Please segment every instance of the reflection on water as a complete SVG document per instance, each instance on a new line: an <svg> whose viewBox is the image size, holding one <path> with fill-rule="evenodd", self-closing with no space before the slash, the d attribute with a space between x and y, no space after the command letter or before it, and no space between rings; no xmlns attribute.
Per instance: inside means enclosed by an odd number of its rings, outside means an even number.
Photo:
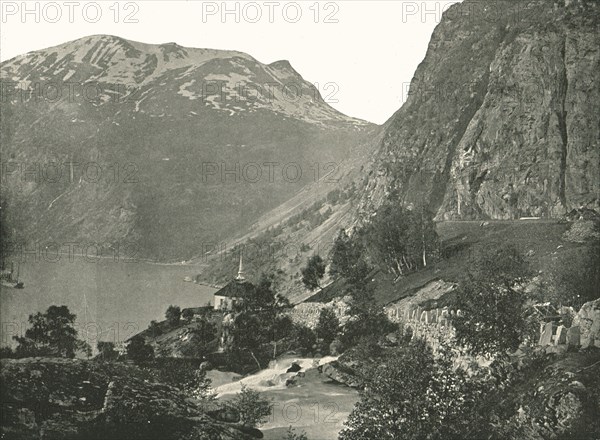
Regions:
<svg viewBox="0 0 600 440"><path fill-rule="evenodd" d="M162 320L167 307L172 304L184 307L201 306L212 300L213 288L183 281L184 277L196 275L202 269L196 266L170 265L159 265L143 262L115 261L111 259L93 261L75 257L72 262L66 257L56 262L30 260L20 265L20 278L25 284L25 288L20 290L1 287L0 294L1 344L10 344L13 335L22 334L28 326L27 319L29 314L45 310L51 305L67 305L72 312L76 314L78 327L86 330L88 342L94 346L97 338L119 342L146 328L152 319Z"/></svg>

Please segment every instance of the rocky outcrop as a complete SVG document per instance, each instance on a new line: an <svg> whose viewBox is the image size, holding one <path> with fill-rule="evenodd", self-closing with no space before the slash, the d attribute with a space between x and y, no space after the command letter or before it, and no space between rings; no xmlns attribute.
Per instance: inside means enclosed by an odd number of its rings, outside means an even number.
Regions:
<svg viewBox="0 0 600 440"><path fill-rule="evenodd" d="M589 352L573 353L557 357L553 355L539 359L547 364L538 370L534 368L528 372L524 381L507 390L506 400L511 401L516 410L514 415L499 423L499 434L503 438L518 440L525 439L535 440L550 439L588 439L597 438L600 434L600 420L598 416L600 405L598 394L600 387L600 351L594 350ZM554 361L547 362L554 357Z"/></svg>
<svg viewBox="0 0 600 440"><path fill-rule="evenodd" d="M578 326L580 330L580 342L582 347L594 346L600 348L600 298L598 299L584 304L573 320L573 326Z"/></svg>
<svg viewBox="0 0 600 440"><path fill-rule="evenodd" d="M365 205L375 205L386 196L397 198L408 204L426 202L439 219L513 219L527 216L558 217L579 206L599 207L600 133L596 117L600 112L600 38L597 27L600 16L600 4L594 0L582 0L574 2L537 0L527 2L466 0L449 8L433 34L426 57L415 73L406 104L386 123L378 160L379 171L371 178L365 199Z"/></svg>
<svg viewBox="0 0 600 440"><path fill-rule="evenodd" d="M354 388L360 388L365 384L358 375L357 371L354 369L352 364L344 361L333 361L318 367L318 371L325 376L336 383L342 384Z"/></svg>
<svg viewBox="0 0 600 440"><path fill-rule="evenodd" d="M226 423L207 414L193 401L188 399L176 388L163 384L150 382L138 368L117 363L105 364L80 360L33 358L15 360L2 360L0 375L2 410L3 415L1 437L5 439L45 439L96 440L112 438L117 439L172 440L189 439L234 440L262 438L260 431L247 429L234 423Z"/></svg>

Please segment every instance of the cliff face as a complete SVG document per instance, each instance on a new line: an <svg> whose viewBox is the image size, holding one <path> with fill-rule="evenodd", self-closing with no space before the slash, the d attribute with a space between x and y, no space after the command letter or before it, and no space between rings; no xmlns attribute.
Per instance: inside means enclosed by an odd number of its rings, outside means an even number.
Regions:
<svg viewBox="0 0 600 440"><path fill-rule="evenodd" d="M440 220L485 218L508 219L524 216L560 216L570 209L584 205L596 209L599 205L599 193L600 35L600 3L593 1L547 1L515 2L466 0L449 9L433 34L426 58L416 71L406 104L387 122L375 165L379 171L369 184L365 206L376 205L382 197L390 195L407 203L415 203L425 200Z"/></svg>

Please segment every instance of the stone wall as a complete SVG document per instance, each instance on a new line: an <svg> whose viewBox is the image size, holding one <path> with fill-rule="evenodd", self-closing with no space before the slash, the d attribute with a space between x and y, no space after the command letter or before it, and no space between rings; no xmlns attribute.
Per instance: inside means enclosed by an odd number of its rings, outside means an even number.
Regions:
<svg viewBox="0 0 600 440"><path fill-rule="evenodd" d="M386 312L389 319L393 322L401 324L411 329L414 335L427 341L435 352L443 345L450 343L454 337L455 331L451 323L452 317L461 314L460 310L456 311L445 308L440 308L429 310L425 310L421 307L409 308L402 308L394 305L386 307Z"/></svg>
<svg viewBox="0 0 600 440"><path fill-rule="evenodd" d="M296 305L288 314L293 323L306 326L312 329L316 328L321 310L327 308L332 309L340 321L342 325L349 319L349 306L346 298L334 300L328 303L307 302Z"/></svg>
<svg viewBox="0 0 600 440"><path fill-rule="evenodd" d="M600 299L598 299L584 304L573 320L573 324L570 328L563 325L559 325L555 322L548 322L540 324L540 337L538 343L541 346L551 346L560 347L551 351L565 351L569 346L586 348L592 346L600 347Z"/></svg>

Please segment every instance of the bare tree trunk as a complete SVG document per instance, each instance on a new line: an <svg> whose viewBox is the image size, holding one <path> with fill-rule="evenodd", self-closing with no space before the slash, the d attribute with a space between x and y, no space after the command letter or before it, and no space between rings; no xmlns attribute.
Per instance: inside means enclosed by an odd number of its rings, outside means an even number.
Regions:
<svg viewBox="0 0 600 440"><path fill-rule="evenodd" d="M250 349L249 351L250 353L253 358L257 364L259 370L263 369L262 368L259 362L252 351Z"/></svg>

